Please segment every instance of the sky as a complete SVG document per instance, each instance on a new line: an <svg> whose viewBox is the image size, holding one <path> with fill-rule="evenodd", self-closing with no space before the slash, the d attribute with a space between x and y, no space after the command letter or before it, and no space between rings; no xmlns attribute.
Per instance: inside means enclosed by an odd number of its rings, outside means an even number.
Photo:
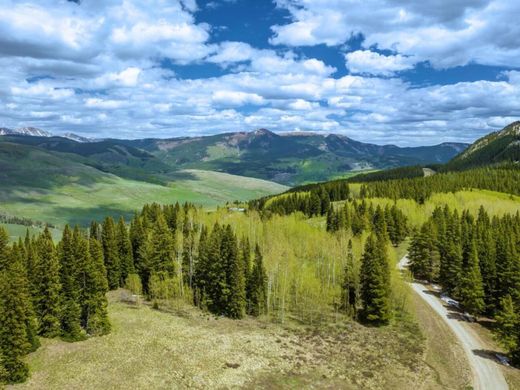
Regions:
<svg viewBox="0 0 520 390"><path fill-rule="evenodd" d="M303 131L343 134L364 142L410 146L454 141L471 142L520 118L520 2L516 0L233 0L42 0L38 1L0 0L0 127L34 126L58 134L69 132L92 137L133 138L191 136L266 128L276 132Z"/></svg>

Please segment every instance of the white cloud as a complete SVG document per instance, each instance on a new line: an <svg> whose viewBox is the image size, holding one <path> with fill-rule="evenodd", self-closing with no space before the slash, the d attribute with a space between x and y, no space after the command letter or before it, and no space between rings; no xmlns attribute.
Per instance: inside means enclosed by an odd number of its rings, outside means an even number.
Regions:
<svg viewBox="0 0 520 390"><path fill-rule="evenodd" d="M5 0L0 3L0 126L13 127L31 125L57 132L71 131L99 136L140 137L201 134L266 127L275 131L306 130L343 133L364 141L407 144L437 143L441 140L471 140L520 116L520 79L518 71L505 71L496 81L479 81L442 86L413 86L396 77L396 73L411 68L415 62L428 59L438 66L449 66L469 60L516 64L520 56L513 57L518 45L516 23L496 24L496 20L505 20L503 14L512 11L511 4L496 0L487 6L485 0L446 2L437 1L422 3L409 0L372 0L352 3L348 0L281 0L278 5L290 8L294 23L276 29L273 43L342 45L354 31L366 34L365 47L344 56L351 75L338 78L335 67L320 59L303 57L300 50L283 48L258 49L245 42L216 42L211 35L215 29L194 20L195 1L151 0L145 3L134 0L94 0L77 4L44 0L32 4ZM201 64L208 62L221 66L222 75L217 77L183 79L180 75L185 68L163 68L164 59L177 64ZM382 49L389 49L393 55L378 54Z"/></svg>
<svg viewBox="0 0 520 390"><path fill-rule="evenodd" d="M341 45L348 41L351 36L361 34L366 38L363 44L366 49L376 45L379 49L388 49L406 56L414 56L417 61L430 61L435 67L442 68L464 65L474 62L487 65L520 66L520 24L515 20L520 11L520 2L508 0L465 0L448 2L439 0L422 2L407 0L367 0L362 2L355 0L277 0L277 5L288 10L293 18L288 24L273 26L272 43L299 46L325 44L330 46Z"/></svg>
<svg viewBox="0 0 520 390"><path fill-rule="evenodd" d="M386 56L369 50L357 50L359 51L350 52L345 55L346 65L352 74L361 74L374 75L389 76L397 72L414 68L413 67L415 62L412 57L407 57L400 55L390 55Z"/></svg>
<svg viewBox="0 0 520 390"><path fill-rule="evenodd" d="M237 91L219 91L221 90L213 92L212 99L215 103L222 105L233 106L241 106L246 104L259 105L264 104L264 99L259 95L255 93L248 93Z"/></svg>

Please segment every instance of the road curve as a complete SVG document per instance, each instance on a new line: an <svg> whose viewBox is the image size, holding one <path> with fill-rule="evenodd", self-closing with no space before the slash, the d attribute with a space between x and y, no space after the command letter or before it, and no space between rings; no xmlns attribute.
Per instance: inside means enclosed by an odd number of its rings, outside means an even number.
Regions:
<svg viewBox="0 0 520 390"><path fill-rule="evenodd" d="M462 320L456 315L448 310L440 299L429 291L423 284L412 282L410 287L436 312L437 312L454 333L460 342L466 354L471 367L474 389L479 390L505 390L509 388L498 363L491 359L483 353L487 348L481 341L476 333L471 328L468 323ZM408 259L405 255L398 264L399 269L405 269L408 263Z"/></svg>

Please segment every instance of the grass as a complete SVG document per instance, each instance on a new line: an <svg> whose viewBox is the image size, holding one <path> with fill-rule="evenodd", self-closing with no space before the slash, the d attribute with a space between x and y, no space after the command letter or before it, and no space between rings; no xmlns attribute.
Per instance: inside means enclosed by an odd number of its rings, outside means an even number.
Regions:
<svg viewBox="0 0 520 390"><path fill-rule="evenodd" d="M298 388L305 387L378 389L383 388L414 389L429 378L430 372L427 366L421 359L423 352L422 340L415 325L404 319L389 327L379 328L365 327L340 317L338 323L318 328L291 324L283 326L249 318L236 321L223 318L216 319L190 306L178 306L169 312L153 310L146 305L132 306L118 301L119 292L111 292L109 312L113 330L110 335L72 344L57 340L43 340L43 347L28 357L31 373L30 379L24 384L13 386L13 389L35 389L108 388L112 389L185 388Z"/></svg>
<svg viewBox="0 0 520 390"><path fill-rule="evenodd" d="M58 225L68 223L86 225L93 219L101 219L108 215L129 217L146 203L156 202L166 204L186 201L212 208L227 201L245 200L286 190L286 187L272 182L215 172L191 170L185 177L166 186L125 179L113 175L105 174L101 180L96 180L91 183L71 182L49 188L10 187L9 191L0 189L0 211L10 215L25 217Z"/></svg>
<svg viewBox="0 0 520 390"><path fill-rule="evenodd" d="M34 235L39 233L44 230L42 228L26 226L14 224L0 224L0 227L4 227L8 231L10 240L14 242L14 241L18 240L19 237L24 238L28 229L30 235ZM51 229L51 234L55 240L59 240L61 237L61 231L58 229Z"/></svg>

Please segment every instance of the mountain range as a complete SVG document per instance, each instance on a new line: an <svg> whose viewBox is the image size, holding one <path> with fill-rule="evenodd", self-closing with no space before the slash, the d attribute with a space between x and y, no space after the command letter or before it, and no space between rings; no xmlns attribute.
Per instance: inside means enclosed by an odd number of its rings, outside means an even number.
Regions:
<svg viewBox="0 0 520 390"><path fill-rule="evenodd" d="M265 129L248 132L223 133L209 136L160 139L155 138L132 140L110 139L96 140L70 134L58 137L31 127L29 131L2 129L3 141L34 146L50 151L73 154L75 159L101 170L122 176L150 181L169 181L174 172L183 169L201 169L263 179L290 186L315 181L320 181L347 176L360 171L383 169L411 165L445 163L464 150L469 145L461 143L442 143L438 145L418 147L400 147L393 145L378 145L356 141L343 135L296 132L277 134Z"/></svg>

